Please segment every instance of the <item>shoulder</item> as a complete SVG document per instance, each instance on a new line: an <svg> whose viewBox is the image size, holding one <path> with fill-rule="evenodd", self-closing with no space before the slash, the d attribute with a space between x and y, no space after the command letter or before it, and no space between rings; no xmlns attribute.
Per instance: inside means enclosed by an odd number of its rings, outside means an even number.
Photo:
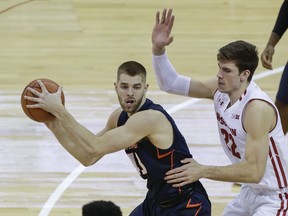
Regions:
<svg viewBox="0 0 288 216"><path fill-rule="evenodd" d="M161 112L157 110L153 110L149 109L150 110L141 111L136 113L131 116L130 116L125 125L131 128L131 127L135 128L139 128L139 127L143 130L152 131L157 132L155 131L163 130L163 128L166 128L170 126L171 124L170 122L165 115Z"/></svg>
<svg viewBox="0 0 288 216"><path fill-rule="evenodd" d="M275 114L275 107L271 102L261 98L255 98L247 102L245 109L245 113L250 112L255 112L260 114L263 113L270 113Z"/></svg>
<svg viewBox="0 0 288 216"><path fill-rule="evenodd" d="M117 123L120 115L123 110L122 111L121 107L118 108L111 113L108 119L107 126L108 124L109 128L115 128L117 127Z"/></svg>
<svg viewBox="0 0 288 216"><path fill-rule="evenodd" d="M143 120L151 122L155 122L156 123L161 119L167 119L165 115L159 110L149 109L147 110L141 111L134 114L129 118L133 119L132 118L136 119Z"/></svg>
<svg viewBox="0 0 288 216"><path fill-rule="evenodd" d="M246 130L248 128L246 127L257 128L263 128L263 129L267 128L267 130L270 130L275 127L276 122L277 118L277 112L275 106L268 101L261 99L254 99L250 101L249 101L246 106L243 112L244 114L244 126Z"/></svg>

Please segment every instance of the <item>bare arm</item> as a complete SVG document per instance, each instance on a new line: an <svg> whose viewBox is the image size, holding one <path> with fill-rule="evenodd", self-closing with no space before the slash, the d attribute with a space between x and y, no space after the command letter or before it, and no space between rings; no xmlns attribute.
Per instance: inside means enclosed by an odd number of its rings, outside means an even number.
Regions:
<svg viewBox="0 0 288 216"><path fill-rule="evenodd" d="M264 50L261 55L261 59L262 65L264 68L271 69L273 68L272 65L273 56L275 51L275 47L278 42L279 42L280 38L276 33L272 32L270 36L267 44Z"/></svg>
<svg viewBox="0 0 288 216"><path fill-rule="evenodd" d="M160 112L152 110L143 111L133 114L128 120L124 126L119 127L112 129L116 124L116 116L111 115L107 125L103 130L96 135L77 122L74 118L66 109L62 104L60 99L61 93L61 88L56 92L58 93L51 94L47 91L43 83L39 81L42 90L42 94L32 89L28 90L38 97L26 97L26 99L36 102L36 105L27 105L31 108L41 108L53 114L57 118L50 122L46 122L46 124L56 137L65 149L81 163L86 166L93 164L106 154L124 149L134 144L138 141L147 136L157 147L162 147L172 142L172 129L171 125L164 115ZM170 130L171 133L166 132Z"/></svg>
<svg viewBox="0 0 288 216"><path fill-rule="evenodd" d="M195 181L201 178L205 178L215 180L229 182L256 183L260 182L265 172L269 148L269 131L274 127L276 119L275 110L265 102L259 101L252 101L247 107L245 113L244 126L247 132L246 146L245 153L245 157L242 162L224 166L214 166L202 165L191 159L186 159L182 161L185 165L168 172L165 179L175 187L182 186Z"/></svg>
<svg viewBox="0 0 288 216"><path fill-rule="evenodd" d="M166 10L165 8L162 13L161 20L160 18L160 14L158 11L156 14L156 20L155 25L153 29L152 35L152 39L153 65L158 85L159 85L160 89L166 92L170 93L199 98L208 98L212 99L217 88L217 82L216 78L212 80L205 82L198 81L182 75L179 75L169 60L165 52L165 46L168 46L173 40L171 33L174 23L174 15L172 15L172 9Z"/></svg>
<svg viewBox="0 0 288 216"><path fill-rule="evenodd" d="M84 148L80 147L77 141L77 134L72 134L72 138L70 135L67 135L67 130L62 126L61 121L57 118L56 117L54 121L50 121L44 122L46 125L51 131L66 150L72 155L80 162L84 165L90 165L95 163L104 156L104 154L92 157L89 153L89 148L88 150ZM106 125L101 131L96 134L96 136L100 136L104 134L108 131L116 127L116 120L118 111L116 109L111 115L108 120ZM92 136L94 136L94 134L86 129L87 128L83 128L84 131ZM70 114L70 119L72 117L73 121L77 121L71 116ZM76 122L76 123L80 127L84 127L83 126L79 124ZM68 131L69 133L69 128Z"/></svg>
<svg viewBox="0 0 288 216"><path fill-rule="evenodd" d="M277 44L287 29L288 27L288 12L287 14L288 6L288 0L284 0L279 10L279 12L273 29L271 33L266 46L262 54L261 55L261 59L263 67L268 69L272 69L272 60L275 50L275 48Z"/></svg>

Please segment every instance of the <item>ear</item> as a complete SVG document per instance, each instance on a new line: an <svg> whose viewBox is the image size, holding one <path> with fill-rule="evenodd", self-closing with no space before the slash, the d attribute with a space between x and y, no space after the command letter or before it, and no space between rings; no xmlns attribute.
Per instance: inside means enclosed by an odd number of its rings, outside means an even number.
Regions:
<svg viewBox="0 0 288 216"><path fill-rule="evenodd" d="M247 77L249 77L251 72L249 71L251 70L245 70L241 73L240 78L241 82L243 82L249 78Z"/></svg>
<svg viewBox="0 0 288 216"><path fill-rule="evenodd" d="M144 86L144 96L146 94L149 86L149 84L146 84L145 88Z"/></svg>
<svg viewBox="0 0 288 216"><path fill-rule="evenodd" d="M117 82L114 82L114 90L117 91Z"/></svg>

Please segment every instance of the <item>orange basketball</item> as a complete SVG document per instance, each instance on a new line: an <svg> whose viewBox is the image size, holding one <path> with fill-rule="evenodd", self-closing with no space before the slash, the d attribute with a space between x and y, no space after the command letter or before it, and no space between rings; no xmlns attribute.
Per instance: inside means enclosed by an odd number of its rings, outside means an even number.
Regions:
<svg viewBox="0 0 288 216"><path fill-rule="evenodd" d="M42 122L51 120L55 118L52 114L40 108L27 108L26 105L31 105L36 103L25 99L24 96L35 97L31 92L26 89L30 87L36 90L36 91L41 92L41 88L37 81L37 80L41 80L45 86L48 91L48 92L53 93L57 92L59 85L55 82L49 79L44 78L38 79L37 79L30 82L24 89L21 96L21 105L24 112L29 118L33 120L38 122ZM63 91L61 97L63 105L65 104L65 99Z"/></svg>

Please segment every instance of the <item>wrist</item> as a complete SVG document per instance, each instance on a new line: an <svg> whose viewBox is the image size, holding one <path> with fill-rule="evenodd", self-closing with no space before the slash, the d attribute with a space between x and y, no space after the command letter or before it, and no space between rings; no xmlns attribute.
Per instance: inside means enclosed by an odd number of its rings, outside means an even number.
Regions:
<svg viewBox="0 0 288 216"><path fill-rule="evenodd" d="M161 55L165 53L165 47L161 47L153 46L152 49L152 53L157 56Z"/></svg>
<svg viewBox="0 0 288 216"><path fill-rule="evenodd" d="M270 46L275 47L279 41L280 40L280 36L277 34L273 32L272 32L266 46Z"/></svg>
<svg viewBox="0 0 288 216"><path fill-rule="evenodd" d="M52 113L58 120L62 120L69 117L69 113L68 112L65 108L63 104L62 106L60 106L56 108L55 109Z"/></svg>

